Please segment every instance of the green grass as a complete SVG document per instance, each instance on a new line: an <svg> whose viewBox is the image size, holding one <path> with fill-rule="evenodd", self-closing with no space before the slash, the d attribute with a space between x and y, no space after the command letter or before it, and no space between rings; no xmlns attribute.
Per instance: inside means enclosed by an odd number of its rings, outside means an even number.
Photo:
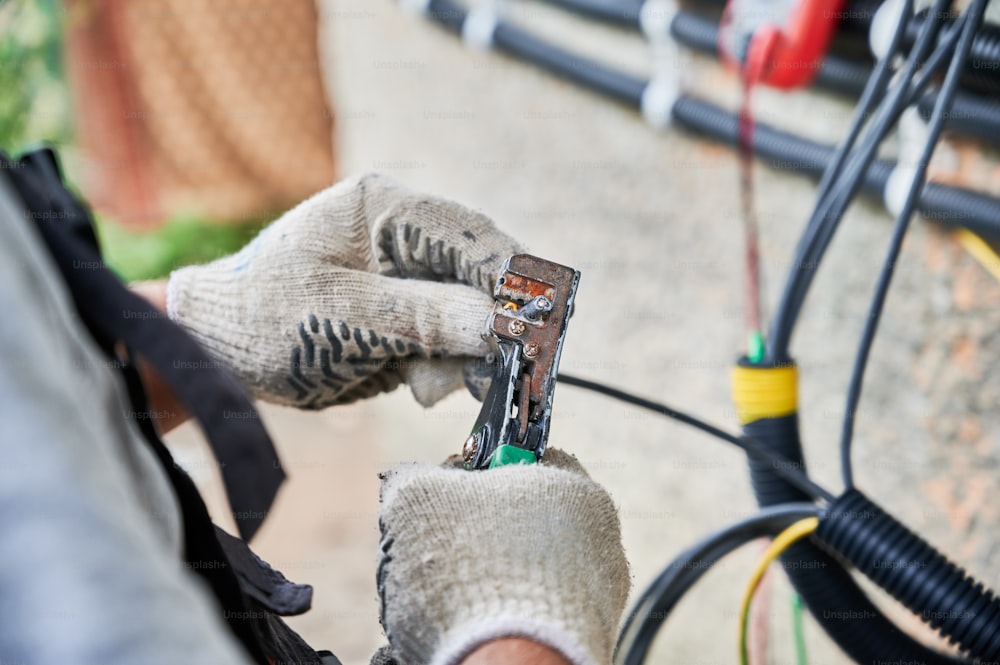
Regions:
<svg viewBox="0 0 1000 665"><path fill-rule="evenodd" d="M154 231L131 231L109 220L97 219L97 229L103 255L108 266L125 281L145 280L165 277L172 270L187 264L207 262L238 250L258 233L265 223L259 222L248 224L215 224L200 218L188 217L176 217Z"/></svg>
<svg viewBox="0 0 1000 665"><path fill-rule="evenodd" d="M72 137L71 107L66 89L62 65L62 11L57 0L0 0L0 115L0 147L12 152L29 143L45 142L56 145L66 144Z"/></svg>

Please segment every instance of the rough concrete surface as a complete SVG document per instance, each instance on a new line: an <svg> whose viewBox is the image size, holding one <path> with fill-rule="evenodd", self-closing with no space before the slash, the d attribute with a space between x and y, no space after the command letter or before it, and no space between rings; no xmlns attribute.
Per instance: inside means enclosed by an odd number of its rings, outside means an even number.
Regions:
<svg viewBox="0 0 1000 665"><path fill-rule="evenodd" d="M483 209L538 255L581 269L582 280L562 362L563 370L655 397L736 431L728 384L729 369L742 344L742 243L737 162L728 150L674 131L653 132L635 113L501 55L467 50L453 36L386 1L327 0L323 5L330 92L336 103L340 174L371 170L386 172L411 185ZM945 232L918 220L907 240L872 358L858 416L855 459L858 484L881 504L989 583L997 582L1000 560L996 546L1000 378L1000 288ZM471 397L459 393L425 411L402 389L364 404L309 415L269 407L262 411L280 446L290 479L256 546L291 578L316 585L314 610L291 623L316 644L328 645L348 664L362 663L384 640L378 627L375 588L377 470L407 460L437 461L458 450L479 409ZM557 390L551 443L576 454L619 503L636 594L678 553L698 538L755 510L741 453L671 421L565 386ZM874 281L891 229L891 219L876 204L853 205L811 292L793 347L801 368L801 418L809 468L818 481L835 492L841 487L837 445L848 373ZM735 661L738 600L759 547L752 547L713 570L680 606L656 645L653 662L726 663ZM768 306L773 307L814 194L813 183L759 166L755 172ZM513 18L562 43L639 73L647 70L647 49L638 37L575 19L534 2L512 2ZM758 118L823 140L834 140L848 123L850 106L815 93L782 94L764 91L758 97ZM187 428L170 439L212 497L213 511L224 514L218 483L192 430ZM776 578L773 594L772 663L793 663L786 583ZM735 81L708 61L694 60L691 88L734 109ZM807 626L811 664L821 665L847 661L813 623ZM918 622L886 601L894 616L913 628Z"/></svg>

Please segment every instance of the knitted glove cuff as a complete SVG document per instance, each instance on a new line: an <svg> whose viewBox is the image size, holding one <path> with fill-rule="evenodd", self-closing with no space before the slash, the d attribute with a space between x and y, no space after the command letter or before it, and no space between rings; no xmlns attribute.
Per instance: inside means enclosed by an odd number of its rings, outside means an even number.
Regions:
<svg viewBox="0 0 1000 665"><path fill-rule="evenodd" d="M399 468L385 478L380 516L382 559L378 575L383 625L394 649L405 662L450 663L484 641L501 636L525 635L559 651L576 664L610 662L614 636L629 588L628 567L622 550L616 508L605 490L578 471L545 465L503 467L482 472L417 465ZM554 461L560 461L560 452L549 450Z"/></svg>

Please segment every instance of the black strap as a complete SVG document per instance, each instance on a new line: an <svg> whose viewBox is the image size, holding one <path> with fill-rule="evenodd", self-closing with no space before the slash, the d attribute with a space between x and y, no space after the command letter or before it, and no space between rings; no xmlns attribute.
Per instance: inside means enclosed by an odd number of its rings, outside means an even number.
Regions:
<svg viewBox="0 0 1000 665"><path fill-rule="evenodd" d="M301 615L311 608L313 589L310 585L294 583L255 554L246 543L216 526L215 531L216 538L241 583L240 586L247 595L269 611L283 617Z"/></svg>
<svg viewBox="0 0 1000 665"><path fill-rule="evenodd" d="M271 665L265 653L263 629L260 613L254 611L242 588L238 573L230 564L225 551L216 539L216 529L198 490L190 476L176 463L156 432L151 417L136 418L139 429L157 457L173 488L183 515L184 560L191 571L206 583L218 601L224 620L235 637L239 640L257 665ZM141 380L136 369L131 364L122 364L120 367L133 409L138 413L148 414L149 410Z"/></svg>
<svg viewBox="0 0 1000 665"><path fill-rule="evenodd" d="M144 299L130 291L102 263L88 210L63 186L56 157L49 149L32 152L15 164L0 152L0 168L9 174L49 248L83 320L98 344L110 354L115 343L120 341L148 362L169 386L200 425L220 466L229 503L242 539L250 540L262 523L285 476L272 443L246 393L231 374L205 352L185 331L168 319Z"/></svg>

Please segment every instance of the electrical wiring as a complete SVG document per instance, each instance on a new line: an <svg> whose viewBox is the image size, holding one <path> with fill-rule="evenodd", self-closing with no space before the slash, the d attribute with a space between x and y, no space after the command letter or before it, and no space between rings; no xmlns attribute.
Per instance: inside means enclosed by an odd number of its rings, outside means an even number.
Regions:
<svg viewBox="0 0 1000 665"><path fill-rule="evenodd" d="M900 82L888 98L880 104L870 125L869 131L851 157L847 170L836 174L841 180L821 190L806 230L798 246L790 275L772 325L774 358L787 359L787 351L792 331L815 273L848 205L861 186L864 174L870 167L879 146L905 109L916 101L930 81L933 74L953 48L960 31L954 26L930 56L924 61L929 44L936 40L935 21L925 21L921 34L900 75ZM941 15L948 0L940 0L937 15ZM895 56L890 52L879 64L883 66ZM917 67L921 65L925 68L917 74ZM855 120L863 120L864 116L860 114Z"/></svg>
<svg viewBox="0 0 1000 665"><path fill-rule="evenodd" d="M923 56L923 50L915 49L900 77L902 82L889 102L879 108L872 123L872 128L857 151L851 170L840 184L842 190L838 197L828 189L824 194L827 204L818 202L799 247L804 249L793 262L793 270L798 270L801 278L788 281L788 288L792 290L791 304L779 308L775 321L778 352L786 356L789 339L812 279L846 209L860 187L864 172L869 169L879 146L905 109L916 103L947 55L952 52L960 32L960 24L954 24L939 45L927 59L919 73L914 73L913 66L920 63L919 58ZM929 40L933 38L932 24L929 20L925 25L928 30L921 36Z"/></svg>
<svg viewBox="0 0 1000 665"><path fill-rule="evenodd" d="M791 611L796 660L796 665L807 665L808 660L807 655L807 650L804 631L804 619L803 604L801 596L797 592L791 591Z"/></svg>
<svg viewBox="0 0 1000 665"><path fill-rule="evenodd" d="M771 465L777 474L815 500L833 501L834 497L831 493L818 485L799 470L799 466L764 447L754 439L736 436L703 421L698 418L672 408L664 404L655 402L600 383L561 373L556 378L561 383L589 390L655 412L693 427L719 439L726 441L742 449L750 456Z"/></svg>
<svg viewBox="0 0 1000 665"><path fill-rule="evenodd" d="M928 133L909 186L904 204L897 217L889 248L882 266L859 344L851 374L842 426L840 446L842 476L847 489L854 487L851 453L856 410L859 401L866 365L904 238L909 226L919 192L925 181L927 168L943 126L944 118L948 112L977 29L982 22L988 0L974 0L960 20L964 20L960 39L942 85L942 89L928 124Z"/></svg>
<svg viewBox="0 0 1000 665"><path fill-rule="evenodd" d="M748 641L751 647L750 657L754 663L768 663L771 618L775 576L772 571L764 575L755 597L748 620Z"/></svg>
<svg viewBox="0 0 1000 665"><path fill-rule="evenodd" d="M641 109L644 92L653 87L649 79L622 72L590 59L553 45L523 29L500 19L495 25L492 44L497 49L542 68L558 76L636 109ZM923 217L947 226L967 228L978 233L1000 236L1000 199L975 191L930 182L921 194L920 211ZM754 130L754 153L775 168L817 178L821 175L833 148L787 133L760 122ZM738 144L738 118L732 113L683 92L674 100L670 109L670 122L677 126L731 145ZM469 18L469 10L453 0L429 0L422 5L424 15L455 34L463 34L463 27ZM876 159L863 177L862 189L868 196L881 197L893 163ZM849 75L841 65L820 69L843 84L846 78L859 78L860 73L849 67L854 73ZM919 100L923 103L935 96L929 93Z"/></svg>
<svg viewBox="0 0 1000 665"><path fill-rule="evenodd" d="M627 74L554 46L495 15L487 15L479 7L470 12L451 0L425 0L425 14L457 33L473 46L490 47L529 61L557 75L643 111L650 123L661 129L668 120L676 126L695 130L734 145L739 144L739 117L676 90L658 90L658 81ZM931 54L918 66L905 65L896 85L883 82L882 89L873 91L870 106L876 113L862 113L854 143L820 189L827 212L818 216L807 254L809 265L817 266L837 224L818 223L841 214L858 191L884 198L886 185L901 172L893 162L875 158L880 143L907 107L941 100L941 93L925 92L940 65L950 58L966 24L964 17L945 29L936 21L923 21L911 55L922 50ZM956 662L951 657L925 649L901 632L868 601L838 560L829 559L831 567L800 586L804 600L820 624L848 654L864 663L896 657L935 664ZM774 499L773 503L811 498L839 502L810 480L800 459L784 451L770 454L761 443L769 439L755 432L741 438L663 405L609 387L563 375L563 382L594 390L685 423L743 448L757 466L768 466L775 485L801 489L805 495ZM976 229L1000 229L1000 202L982 194L931 183L919 189L921 210L930 220L939 212L942 223ZM819 178L835 150L763 125L754 128L753 152L778 167ZM669 575L670 587L654 589L647 596L648 612L633 619L647 647L670 607L701 575L686 572ZM892 588L912 606L921 611L935 601L925 587L914 583ZM854 521L847 520L840 531L833 530L844 551L855 552ZM860 608L873 616L864 626L848 626L836 616ZM813 545L800 544L787 556L790 576L796 562L811 563L817 554L797 554L802 547L818 551ZM888 540L888 532L872 528L865 532L864 553ZM976 619L975 639L966 640L974 649L994 623ZM790 318L793 326L807 288L795 294ZM712 566L715 558L695 558L686 563L693 568ZM879 585L899 584L898 578L878 578ZM646 114L646 101L651 101L659 115ZM797 427L793 423L794 443L800 452ZM603 5L602 0L580 0L581 4ZM873 118L862 138L863 119ZM956 586L950 579L938 584L942 588ZM967 630L956 631L960 640ZM629 644L640 644L634 636ZM943 39L932 33L941 30Z"/></svg>
<svg viewBox="0 0 1000 665"><path fill-rule="evenodd" d="M957 240L967 252L987 271L996 279L1000 282L1000 257L994 249L984 240L976 234L964 229L960 229L956 233Z"/></svg>
<svg viewBox="0 0 1000 665"><path fill-rule="evenodd" d="M946 128L951 132L978 140L996 144L1000 137L1000 105L994 100L976 94L958 92L953 103L954 114L946 121ZM845 96L860 98L874 71L862 64L836 55L828 55L821 63L813 82L816 87ZM714 21L682 10L677 13L670 24L670 34L675 41L688 48L718 58L718 26ZM929 86L927 92L918 100L918 108L923 116L928 117L937 97L937 89ZM1000 44L1000 36L990 41ZM956 32L951 25L945 30ZM998 71L992 65L990 71ZM899 48L891 49L898 52Z"/></svg>
<svg viewBox="0 0 1000 665"><path fill-rule="evenodd" d="M785 284L785 289L775 313L775 317L771 331L771 349L768 354L771 360L788 355L787 348L801 302L808 288L808 284L802 285L800 275L814 266L806 263L806 259L816 241L822 220L818 214L819 204L827 198L834 183L841 174L845 163L872 109L886 90L892 70L892 62L900 50L908 18L912 15L913 0L906 0L885 57L881 58L867 82L851 122L847 136L837 149L824 172L819 184L814 211L798 244L790 275Z"/></svg>
<svg viewBox="0 0 1000 665"><path fill-rule="evenodd" d="M922 190L920 209L922 217L947 227L964 228L991 237L1000 237L1000 200L981 193L930 182ZM792 171L818 180L835 148L799 137L759 122L754 130L754 149L758 159L778 170ZM734 146L738 143L738 120L735 115L712 104L690 96L681 95L673 108L673 121L679 127ZM862 184L862 190L866 195L882 200L887 180L897 164L892 160L877 159L872 162Z"/></svg>
<svg viewBox="0 0 1000 665"><path fill-rule="evenodd" d="M820 510L817 506L806 503L788 503L769 507L752 516L712 534L682 553L663 569L637 600L627 615L617 644L614 661L616 665L640 665L644 660L658 631L685 594L717 561L742 546L759 538L777 535L791 525L805 518L819 516Z"/></svg>
<svg viewBox="0 0 1000 665"><path fill-rule="evenodd" d="M849 155L847 166L837 165L842 171L832 175L828 186L820 192L802 239L797 247L795 257L772 323L771 329L768 360L774 362L788 361L788 346L802 303L816 273L821 259L848 205L858 191L879 146L904 110L916 91L910 86L920 66L940 62L942 55L950 50L951 40L945 38L929 60L927 56L937 39L937 32L950 0L937 0L933 14L938 20L923 21L920 34L899 76L899 82L879 105L868 131L857 148ZM891 51L880 62L880 68L896 57ZM865 115L857 114L854 125L864 123ZM893 40L898 50L900 39L898 27ZM930 81L928 76L919 81Z"/></svg>
<svg viewBox="0 0 1000 665"><path fill-rule="evenodd" d="M820 526L818 517L812 516L798 521L785 529L771 542L753 571L742 599L739 626L739 655L741 665L749 665L749 655L747 641L747 631L751 602L760 582L771 563L793 544L814 532Z"/></svg>
<svg viewBox="0 0 1000 665"><path fill-rule="evenodd" d="M762 333L762 305L759 226L754 203L753 137L755 121L752 115L752 91L764 74L769 58L767 52L762 50L763 55L745 63L741 69L742 99L739 115L738 139L740 207L744 230L744 265L745 299L744 312L747 341L747 357L754 363L762 362L765 351L765 345Z"/></svg>
<svg viewBox="0 0 1000 665"><path fill-rule="evenodd" d="M847 136L838 147L817 188L817 200L821 200L829 194L832 185L841 172L845 161L851 149L855 143L873 106L877 103L888 85L892 70L892 61L899 52L906 29L906 24L913 11L913 0L905 0L901 15L893 34L885 57L880 59L866 84L852 118Z"/></svg>

